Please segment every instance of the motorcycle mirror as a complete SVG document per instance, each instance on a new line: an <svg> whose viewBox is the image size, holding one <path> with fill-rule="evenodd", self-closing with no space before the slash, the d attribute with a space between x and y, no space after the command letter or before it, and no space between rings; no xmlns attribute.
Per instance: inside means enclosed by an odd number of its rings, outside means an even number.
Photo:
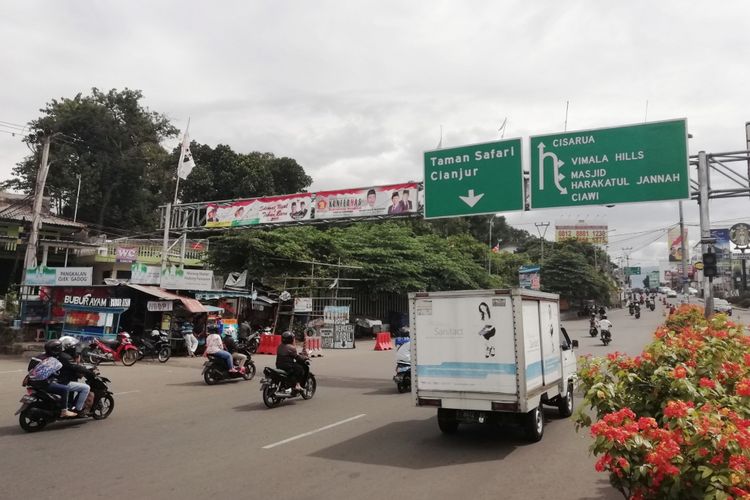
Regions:
<svg viewBox="0 0 750 500"><path fill-rule="evenodd" d="M577 349L579 347L579 343L578 340L574 339L572 341L572 347L573 349Z"/></svg>

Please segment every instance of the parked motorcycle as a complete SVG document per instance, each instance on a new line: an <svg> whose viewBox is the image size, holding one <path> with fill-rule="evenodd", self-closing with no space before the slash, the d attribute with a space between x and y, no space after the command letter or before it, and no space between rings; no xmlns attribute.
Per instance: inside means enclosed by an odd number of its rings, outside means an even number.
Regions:
<svg viewBox="0 0 750 500"><path fill-rule="evenodd" d="M314 396L317 387L317 383L314 375L310 371L304 384L302 385L303 389L300 391L294 389L295 384L286 371L269 367L264 368L264 377L261 381L261 389L264 404L269 408L277 407L283 400L293 398L299 396L306 400L310 399Z"/></svg>
<svg viewBox="0 0 750 500"><path fill-rule="evenodd" d="M260 332L253 333L245 339L238 339L238 346L240 350L245 350L251 354L256 354L259 346L260 340Z"/></svg>
<svg viewBox="0 0 750 500"><path fill-rule="evenodd" d="M601 333L601 339L604 345L607 346L611 341L611 332L608 330L602 330Z"/></svg>
<svg viewBox="0 0 750 500"><path fill-rule="evenodd" d="M158 359L159 362L163 363L169 360L171 356L171 348L168 335L164 332L155 329L151 331L150 339L143 337L136 339L136 343L138 350L138 361L142 360L146 355L150 355L154 359Z"/></svg>
<svg viewBox="0 0 750 500"><path fill-rule="evenodd" d="M393 379L396 384L398 392L401 393L409 392L411 389L411 373L410 350L410 342L406 342L400 346L396 352L396 373L393 378Z"/></svg>
<svg viewBox="0 0 750 500"><path fill-rule="evenodd" d="M256 375L256 368L248 352L242 352L248 356L243 366L236 372L230 373L224 360L213 355L209 354L208 359L204 364L202 373L204 380L207 385L214 385L222 380L226 380L242 378L249 381Z"/></svg>
<svg viewBox="0 0 750 500"><path fill-rule="evenodd" d="M90 363L97 365L104 361L121 362L126 366L132 366L139 358L138 348L133 344L130 335L126 332L119 332L116 339L108 340L98 338L94 338L89 347L82 351L81 357L84 362Z"/></svg>
<svg viewBox="0 0 750 500"><path fill-rule="evenodd" d="M81 419L85 417L60 417L61 410L67 407L67 402L61 402L62 395L46 392L46 382L37 383L32 381L27 388L27 392L19 401L23 404L15 414L19 416L19 425L27 432L33 432L41 430L49 424L59 420ZM114 408L114 401L113 396L108 387L110 380L100 375L96 367L87 367L94 372L93 376L87 377L86 382L90 387L93 395L93 401L90 411L90 416L96 420L106 419L112 412Z"/></svg>

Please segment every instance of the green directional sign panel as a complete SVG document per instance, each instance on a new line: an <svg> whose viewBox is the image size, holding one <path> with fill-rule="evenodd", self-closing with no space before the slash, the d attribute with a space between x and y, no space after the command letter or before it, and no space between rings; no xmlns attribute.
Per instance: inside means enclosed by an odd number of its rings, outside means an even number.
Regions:
<svg viewBox="0 0 750 500"><path fill-rule="evenodd" d="M511 139L499 141L424 152L424 197L425 201L424 214L425 218L434 218L475 215L524 209L521 139Z"/></svg>
<svg viewBox="0 0 750 500"><path fill-rule="evenodd" d="M583 205L599 205L681 199L689 198L687 131L686 119L611 128L533 136L530 140L530 188L531 208L565 207Z"/></svg>
<svg viewBox="0 0 750 500"><path fill-rule="evenodd" d="M640 275L641 273L641 267L625 267L625 274L630 276L631 275Z"/></svg>

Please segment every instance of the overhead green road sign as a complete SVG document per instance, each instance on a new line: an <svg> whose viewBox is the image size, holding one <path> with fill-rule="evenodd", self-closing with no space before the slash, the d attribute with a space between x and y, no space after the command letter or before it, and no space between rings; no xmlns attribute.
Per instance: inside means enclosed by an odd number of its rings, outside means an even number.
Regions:
<svg viewBox="0 0 750 500"><path fill-rule="evenodd" d="M625 267L625 274L629 276L634 275L640 275L641 273L641 267Z"/></svg>
<svg viewBox="0 0 750 500"><path fill-rule="evenodd" d="M425 218L434 218L475 215L524 209L521 139L510 139L499 141L424 152L424 195L425 203L424 214Z"/></svg>
<svg viewBox="0 0 750 500"><path fill-rule="evenodd" d="M532 209L584 205L599 205L689 198L689 181L686 119L602 129L562 133L531 137L530 148L531 159L530 180Z"/></svg>

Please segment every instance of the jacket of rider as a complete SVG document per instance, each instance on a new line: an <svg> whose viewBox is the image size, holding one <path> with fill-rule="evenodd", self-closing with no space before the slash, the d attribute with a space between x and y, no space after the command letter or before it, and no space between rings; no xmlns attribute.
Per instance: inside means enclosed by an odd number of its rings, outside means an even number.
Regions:
<svg viewBox="0 0 750 500"><path fill-rule="evenodd" d="M290 344L280 344L277 349L276 367L280 369L284 369L284 367L298 363L304 364L306 360L303 356L299 355L295 347Z"/></svg>
<svg viewBox="0 0 750 500"><path fill-rule="evenodd" d="M67 353L63 352L56 357L62 363L62 367L59 371L58 381L63 384L67 384L70 382L74 382L78 380L79 376L84 375L92 375L92 372L83 366L74 362L73 358Z"/></svg>

